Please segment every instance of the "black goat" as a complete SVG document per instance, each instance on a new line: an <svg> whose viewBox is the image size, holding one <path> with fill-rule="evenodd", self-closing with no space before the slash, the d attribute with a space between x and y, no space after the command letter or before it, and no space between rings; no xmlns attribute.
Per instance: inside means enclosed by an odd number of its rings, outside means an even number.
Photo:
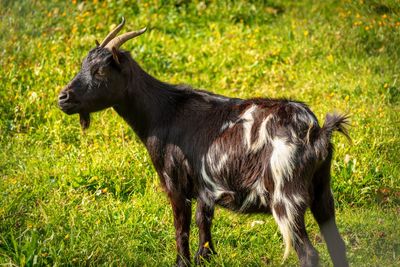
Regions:
<svg viewBox="0 0 400 267"><path fill-rule="evenodd" d="M91 50L83 62L81 70L59 95L59 106L67 114L80 113L82 128L89 127L89 114L112 106L131 126L147 148L173 209L178 257L176 261L178 266L190 265L189 236L191 217L191 200L197 199L196 222L199 228L199 248L194 259L198 264L215 252L211 235L211 227L215 204L243 213L257 212L272 213L282 234L286 247L284 258L288 256L291 245L295 248L302 266L318 266L318 255L307 235L304 219L305 210L310 207L326 241L331 258L335 266L347 266L345 246L339 234L335 221L334 202L330 187L330 172L333 148L330 139L335 129L348 137L346 129L347 117L339 115L327 115L324 125L320 127L315 116L304 103L280 99L233 99L184 86L175 86L157 80L141 69L128 52L118 50L124 42L142 33L145 29L115 37L124 24L124 20L100 45Z"/></svg>

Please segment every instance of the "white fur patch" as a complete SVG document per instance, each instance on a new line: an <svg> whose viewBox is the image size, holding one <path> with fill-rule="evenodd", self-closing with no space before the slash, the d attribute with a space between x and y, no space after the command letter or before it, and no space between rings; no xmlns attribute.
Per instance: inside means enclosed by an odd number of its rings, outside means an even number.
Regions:
<svg viewBox="0 0 400 267"><path fill-rule="evenodd" d="M270 160L270 165L275 187L273 197L273 203L283 205L285 210L285 216L281 217L278 216L273 208L272 212L282 234L285 244L284 261L288 256L292 245L292 241L295 238L293 229L296 227L294 224L297 213L297 207L296 202L300 202L302 201L301 197L294 196L295 201L292 201L283 193L284 183L292 178L292 174L294 166L293 158L296 151L294 144L288 144L287 140L283 138L275 137L272 142L273 151Z"/></svg>
<svg viewBox="0 0 400 267"><path fill-rule="evenodd" d="M292 197L293 198L295 203L299 206L299 205L307 203L306 202L305 200L301 195L297 194L293 194Z"/></svg>
<svg viewBox="0 0 400 267"><path fill-rule="evenodd" d="M284 207L285 211L285 216L278 216L274 208L272 209L272 213L278 225L283 237L285 245L285 250L284 254L283 261L285 261L289 254L293 242L300 240L296 233L296 229L299 225L296 225L296 218L298 214L299 210L298 210L301 203L304 203L304 199L297 195L293 195L294 201L290 201L289 199L285 197L279 201L275 201L274 203L280 204Z"/></svg>
<svg viewBox="0 0 400 267"><path fill-rule="evenodd" d="M280 189L276 190L275 190L273 198L273 203L278 203L282 204L285 208L286 216L289 220L289 221L294 222L295 218L298 213L298 207L302 205L305 201L300 195L296 194L291 196L292 200L288 198L285 194L282 193L282 191L283 185Z"/></svg>
<svg viewBox="0 0 400 267"><path fill-rule="evenodd" d="M205 162L210 168L212 172L215 172L215 157L220 154L220 148L218 143L214 142L208 150L206 156L206 162Z"/></svg>
<svg viewBox="0 0 400 267"><path fill-rule="evenodd" d="M283 237L285 245L285 250L283 260L284 262L288 256L293 243L298 237L295 230L297 227L296 222L296 218L298 214L299 210L298 209L301 204L305 202L303 198L299 195L292 195L293 200L291 200L287 197L281 192L282 188L278 189L278 193L275 189L273 204L279 204L283 206L284 210L284 216L278 216L274 208L272 208L272 213L278 225Z"/></svg>
<svg viewBox="0 0 400 267"><path fill-rule="evenodd" d="M283 260L282 264L285 260L286 260L289 255L292 245L293 235L293 231L292 226L288 218L283 217L279 217L276 213L274 209L272 209L272 213L276 222L277 222L278 226L283 237L283 238L285 245L285 250Z"/></svg>
<svg viewBox="0 0 400 267"><path fill-rule="evenodd" d="M221 133L227 129L228 127L229 129L233 127L236 123L235 123L231 121L226 121L228 122L225 122L222 126L220 130Z"/></svg>
<svg viewBox="0 0 400 267"><path fill-rule="evenodd" d="M271 142L271 136L269 136L269 134L267 130L267 123L272 119L273 115L269 114L271 115L268 116L261 122L260 127L258 133L258 137L256 141L252 144L250 149L252 152L256 152L260 150L267 142Z"/></svg>
<svg viewBox="0 0 400 267"><path fill-rule="evenodd" d="M240 118L241 119L243 120L243 127L244 135L243 133L244 139L244 143L249 149L251 145L251 131L254 121L253 113L257 110L257 106L255 105L253 105L245 111Z"/></svg>
<svg viewBox="0 0 400 267"><path fill-rule="evenodd" d="M273 151L270 160L270 164L272 173L276 188L279 188L279 186L285 179L290 180L292 173L294 165L293 158L295 151L295 145L287 143L286 139L275 137L272 141Z"/></svg>
<svg viewBox="0 0 400 267"><path fill-rule="evenodd" d="M232 194L233 192L226 190L219 184L214 181L207 173L205 169L205 167L204 156L201 162L201 174L204 181L206 185L206 190L209 191L209 192L211 196L208 196L208 198L212 196L213 200L218 200L223 194L227 193ZM206 200L209 202L209 199Z"/></svg>
<svg viewBox="0 0 400 267"><path fill-rule="evenodd" d="M209 177L205 169L205 164L204 159L203 157L201 164L201 174L203 179L208 186L210 186L210 189L213 191L216 186L216 185L213 180Z"/></svg>
<svg viewBox="0 0 400 267"><path fill-rule="evenodd" d="M272 142L273 150L270 160L270 165L275 187L273 197L273 203L282 203L285 207L286 215L291 222L297 212L296 208L293 203L288 197L283 194L283 190L285 181L289 181L291 179L294 165L293 158L295 151L295 146L292 144L288 144L285 139L275 137ZM300 196L296 199L300 202Z"/></svg>
<svg viewBox="0 0 400 267"><path fill-rule="evenodd" d="M225 166L225 165L229 158L228 153L221 150L220 145L216 142L210 147L206 155L206 163L209 168L212 175L217 176L218 176Z"/></svg>
<svg viewBox="0 0 400 267"><path fill-rule="evenodd" d="M224 167L226 163L228 160L228 155L227 153L223 153L221 157L219 159L217 165L216 163L215 171L218 173L220 173Z"/></svg>

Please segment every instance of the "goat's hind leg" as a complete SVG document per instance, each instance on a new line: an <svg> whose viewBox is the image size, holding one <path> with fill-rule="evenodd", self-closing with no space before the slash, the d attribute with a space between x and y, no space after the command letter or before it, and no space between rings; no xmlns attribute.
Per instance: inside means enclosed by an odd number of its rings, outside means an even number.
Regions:
<svg viewBox="0 0 400 267"><path fill-rule="evenodd" d="M328 162L320 168L320 169L315 175L314 180L318 181L314 189L314 199L311 206L311 210L320 228L322 234L327 245L330 256L334 266L340 267L344 266L344 267L348 266L348 264L346 256L345 245L339 233L335 220L334 199L330 187L330 162Z"/></svg>
<svg viewBox="0 0 400 267"><path fill-rule="evenodd" d="M199 229L199 247L197 252L195 256L195 264L201 264L205 260L209 259L210 255L215 253L214 246L212 240L211 233L211 229L212 221L214 213L214 206L209 205L199 198L197 203L196 216L196 223Z"/></svg>
<svg viewBox="0 0 400 267"><path fill-rule="evenodd" d="M318 266L319 258L318 253L312 245L309 239L306 229L304 220L305 212L308 206L304 203L296 203L296 201L290 201L288 197L284 200L286 201L281 200L275 203L272 208L273 210L273 215L283 236L286 248L284 257L284 261L288 255L290 247L293 246L298 256L301 266L304 267Z"/></svg>

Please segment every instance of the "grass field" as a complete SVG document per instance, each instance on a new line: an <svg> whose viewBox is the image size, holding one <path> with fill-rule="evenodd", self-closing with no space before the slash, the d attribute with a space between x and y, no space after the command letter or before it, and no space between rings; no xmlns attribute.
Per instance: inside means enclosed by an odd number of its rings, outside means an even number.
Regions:
<svg viewBox="0 0 400 267"><path fill-rule="evenodd" d="M66 116L57 107L57 94L79 70L81 60L94 45L96 39L100 41L124 15L127 20L127 29L137 29L147 25L150 29L146 34L124 45L144 69L159 79L172 83L188 83L195 87L234 97L283 97L296 99L308 103L321 122L328 111L350 112L352 124L350 131L353 144L337 134L334 139L333 189L336 200L338 225L347 246L351 266L400 266L400 260L400 46L400 4L397 0L331 1L161 1L16 1L0 0L0 265L13 266L50 265L91 265L172 266L175 256L174 233L171 210L146 151L133 132L112 109L92 115L92 128L82 133L77 116ZM283 254L283 242L272 217L257 215L239 215L217 208L213 230L218 254L210 262L209 266L280 266ZM313 242L320 253L323 267L331 264L315 222L308 213L307 225ZM191 249L193 255L197 246L197 230L193 222ZM298 260L293 251L285 265L296 266Z"/></svg>

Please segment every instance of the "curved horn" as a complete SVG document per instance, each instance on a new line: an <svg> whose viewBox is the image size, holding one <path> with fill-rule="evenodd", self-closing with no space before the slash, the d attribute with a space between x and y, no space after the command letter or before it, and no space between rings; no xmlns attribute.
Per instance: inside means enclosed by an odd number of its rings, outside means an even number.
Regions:
<svg viewBox="0 0 400 267"><path fill-rule="evenodd" d="M125 19L126 18L122 17L122 22L115 28L110 32L102 42L100 45L100 47L105 47L118 33L121 30L125 23Z"/></svg>
<svg viewBox="0 0 400 267"><path fill-rule="evenodd" d="M128 32L116 37L109 42L105 47L105 48L110 50L111 51L113 47L117 49L124 43L129 40L142 34L148 29L146 27L138 31L136 31Z"/></svg>

